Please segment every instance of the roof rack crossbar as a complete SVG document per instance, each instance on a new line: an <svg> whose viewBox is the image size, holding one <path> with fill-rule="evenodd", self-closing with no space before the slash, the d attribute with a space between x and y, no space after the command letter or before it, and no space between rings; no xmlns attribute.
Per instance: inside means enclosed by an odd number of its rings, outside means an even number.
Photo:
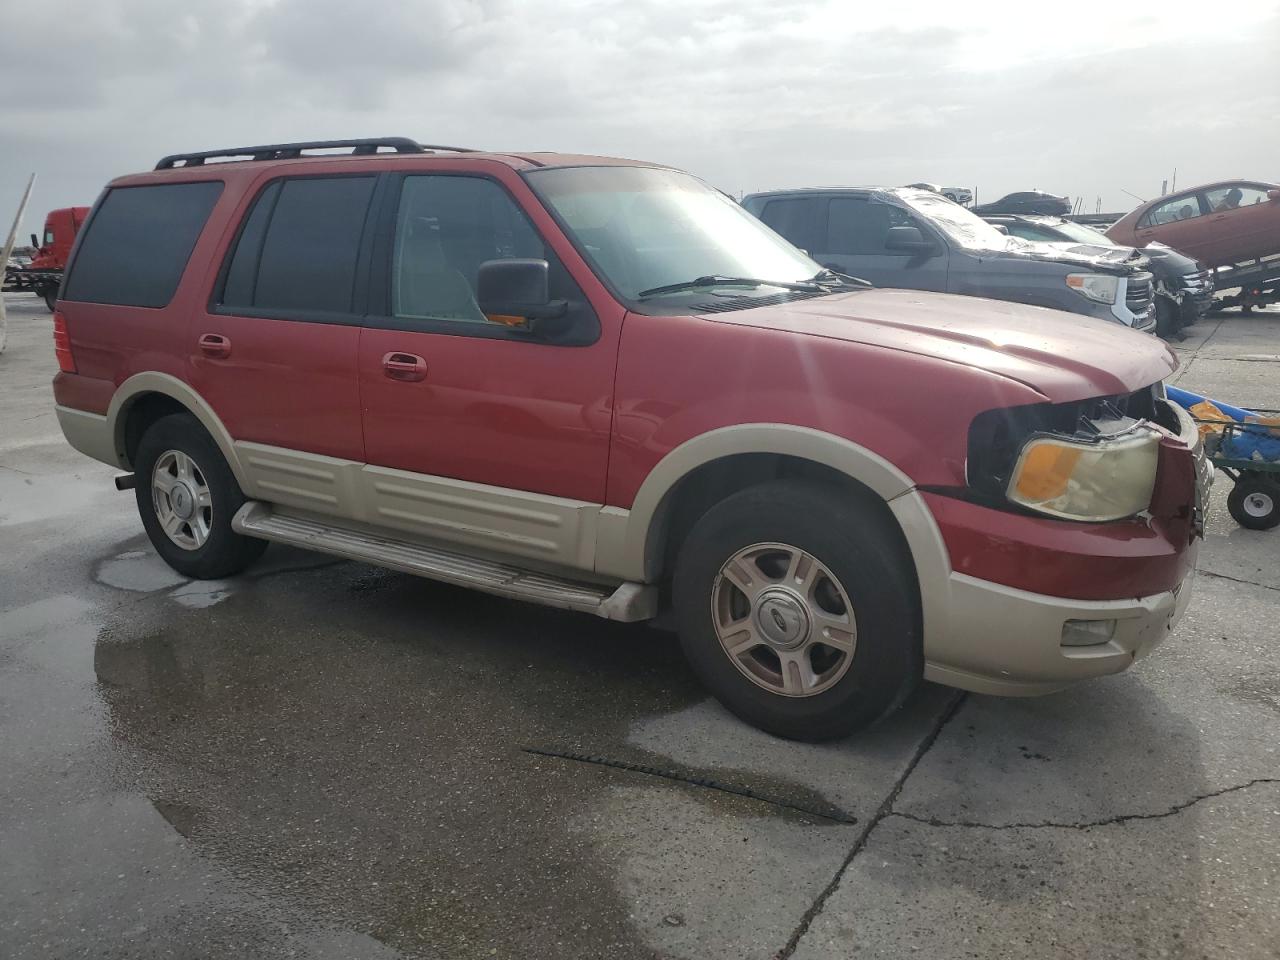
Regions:
<svg viewBox="0 0 1280 960"><path fill-rule="evenodd" d="M165 156L155 166L156 170L203 165L206 160L237 157L246 157L257 160L296 159L306 150L350 148L353 155L372 155L384 149L399 153L422 153L434 150L444 150L456 152L475 152L467 148L420 144L411 138L396 137L301 142L241 147Z"/></svg>

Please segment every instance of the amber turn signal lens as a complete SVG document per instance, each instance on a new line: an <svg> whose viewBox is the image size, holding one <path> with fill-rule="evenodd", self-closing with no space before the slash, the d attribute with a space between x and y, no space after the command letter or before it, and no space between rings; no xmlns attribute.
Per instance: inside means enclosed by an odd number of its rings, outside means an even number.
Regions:
<svg viewBox="0 0 1280 960"><path fill-rule="evenodd" d="M1016 492L1023 500L1035 502L1051 500L1063 494L1081 456L1081 450L1049 443L1042 443L1028 449L1017 477Z"/></svg>

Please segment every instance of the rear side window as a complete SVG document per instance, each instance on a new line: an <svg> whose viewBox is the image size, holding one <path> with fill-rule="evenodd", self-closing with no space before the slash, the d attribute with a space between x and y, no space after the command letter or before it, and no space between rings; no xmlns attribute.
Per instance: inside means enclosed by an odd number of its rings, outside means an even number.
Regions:
<svg viewBox="0 0 1280 960"><path fill-rule="evenodd" d="M1151 209L1142 219L1139 224L1139 228L1157 226L1182 220L1193 219L1202 215L1197 195L1189 195L1164 202Z"/></svg>
<svg viewBox="0 0 1280 960"><path fill-rule="evenodd" d="M229 310L350 314L354 311L353 298L358 257L376 177L338 177L283 180L270 184L259 196L244 223L228 267L220 303Z"/></svg>
<svg viewBox="0 0 1280 960"><path fill-rule="evenodd" d="M825 233L825 199L814 197L769 200L764 206L760 218L765 224L799 248L808 252L823 252Z"/></svg>
<svg viewBox="0 0 1280 960"><path fill-rule="evenodd" d="M61 297L73 301L147 307L165 307L172 299L196 242L224 186L220 180L190 183L114 188L103 199L87 228Z"/></svg>

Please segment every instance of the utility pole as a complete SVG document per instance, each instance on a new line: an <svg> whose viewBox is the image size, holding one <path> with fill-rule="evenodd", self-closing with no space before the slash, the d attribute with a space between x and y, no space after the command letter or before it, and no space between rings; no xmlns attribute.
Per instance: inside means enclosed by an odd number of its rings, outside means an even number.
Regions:
<svg viewBox="0 0 1280 960"><path fill-rule="evenodd" d="M32 190L36 176L33 172L29 179L0 257L0 261L7 267L9 257L15 244L16 234ZM7 318L3 296L0 292L0 352L3 352L7 339Z"/></svg>

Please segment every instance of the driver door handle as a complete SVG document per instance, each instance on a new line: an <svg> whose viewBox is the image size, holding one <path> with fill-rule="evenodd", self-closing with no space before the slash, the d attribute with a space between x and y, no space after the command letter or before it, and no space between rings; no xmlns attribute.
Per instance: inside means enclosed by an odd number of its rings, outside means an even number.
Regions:
<svg viewBox="0 0 1280 960"><path fill-rule="evenodd" d="M207 357L218 359L224 359L229 357L231 353L231 341L226 337L220 334L207 333L198 337L198 348Z"/></svg>
<svg viewBox="0 0 1280 960"><path fill-rule="evenodd" d="M427 363L422 357L413 354L401 352L390 352L383 355L382 362L385 376L391 379L406 382L416 382L425 380L427 375Z"/></svg>

